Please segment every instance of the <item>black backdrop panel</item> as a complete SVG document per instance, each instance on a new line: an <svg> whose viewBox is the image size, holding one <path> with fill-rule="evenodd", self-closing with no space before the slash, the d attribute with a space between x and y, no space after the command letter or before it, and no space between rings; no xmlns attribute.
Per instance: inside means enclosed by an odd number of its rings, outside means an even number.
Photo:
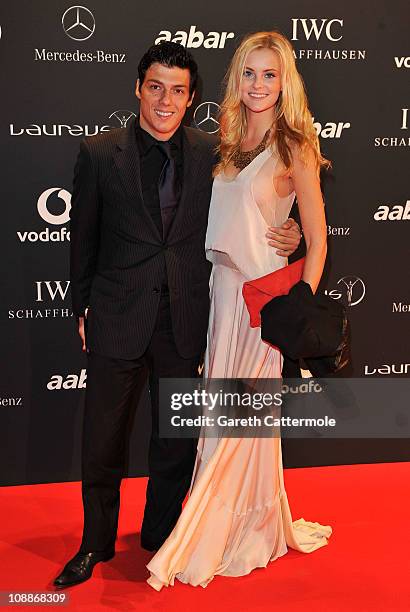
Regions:
<svg viewBox="0 0 410 612"><path fill-rule="evenodd" d="M323 185L329 230L329 255L321 289L348 304L352 330L352 362L348 374L355 376L409 376L409 314L408 225L410 210L407 173L410 124L408 82L408 3L402 0L393 3L381 0L337 4L314 0L287 1L279 7L266 0L194 3L132 2L88 1L80 7L61 0L16 1L2 5L0 47L2 90L1 134L3 222L0 227L2 295L0 314L2 360L0 398L1 453L0 478L3 485L79 479L82 406L86 381L85 365L70 308L68 285L69 213L73 168L82 136L122 126L138 109L134 92L138 60L147 47L159 39L175 39L188 45L198 62L202 79L189 121L198 128L213 132L216 123L205 120L209 109L213 113L221 96L221 83L229 61L242 36L251 31L278 28L292 40L324 153L334 164ZM327 441L284 441L285 466L404 460L409 459L407 440ZM146 474L146 457L150 425L148 392L136 399L130 444L129 475ZM348 300L349 282L353 289Z"/></svg>

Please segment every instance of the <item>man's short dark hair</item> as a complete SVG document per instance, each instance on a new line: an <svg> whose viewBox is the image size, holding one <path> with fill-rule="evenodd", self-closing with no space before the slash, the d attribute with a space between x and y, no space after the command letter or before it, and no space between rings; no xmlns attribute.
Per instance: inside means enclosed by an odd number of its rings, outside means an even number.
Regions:
<svg viewBox="0 0 410 612"><path fill-rule="evenodd" d="M152 45L143 56L138 66L138 73L140 86L143 84L147 70L153 63L158 63L171 68L176 67L184 69L189 69L190 75L190 83L189 92L191 97L196 88L198 76L198 67L190 52L187 51L184 46L170 41L164 41L156 45Z"/></svg>

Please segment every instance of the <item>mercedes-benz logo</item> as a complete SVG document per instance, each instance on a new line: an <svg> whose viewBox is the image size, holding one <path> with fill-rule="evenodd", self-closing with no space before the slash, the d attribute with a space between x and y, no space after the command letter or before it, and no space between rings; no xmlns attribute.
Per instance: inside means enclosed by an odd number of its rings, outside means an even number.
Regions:
<svg viewBox="0 0 410 612"><path fill-rule="evenodd" d="M115 111L109 115L109 119L115 118L120 123L119 127L124 128L128 125L127 124L131 117L136 117L136 114L134 112L127 110L117 110Z"/></svg>
<svg viewBox="0 0 410 612"><path fill-rule="evenodd" d="M219 113L220 107L217 103L213 102L203 102L196 108L193 116L194 122L197 128L210 134L216 133L219 129L219 122L216 117L217 117Z"/></svg>
<svg viewBox="0 0 410 612"><path fill-rule="evenodd" d="M337 284L342 283L345 285L347 294L347 304L349 307L354 306L360 303L363 299L366 291L365 286L363 280L356 276L345 276L340 278Z"/></svg>
<svg viewBox="0 0 410 612"><path fill-rule="evenodd" d="M72 39L76 41L84 41L91 37L95 29L95 20L93 15L90 10L82 6L77 5L69 8L65 11L62 17L62 24L65 34Z"/></svg>

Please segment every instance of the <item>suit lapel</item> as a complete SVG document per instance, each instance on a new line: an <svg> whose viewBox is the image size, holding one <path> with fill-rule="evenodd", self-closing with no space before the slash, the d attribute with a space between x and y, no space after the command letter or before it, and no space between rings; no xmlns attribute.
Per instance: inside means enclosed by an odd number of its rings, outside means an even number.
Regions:
<svg viewBox="0 0 410 612"><path fill-rule="evenodd" d="M177 240L181 231L185 226L184 221L189 205L191 199L190 197L195 187L197 174L199 169L200 161L198 146L191 131L183 127L183 182L181 196L174 219L169 229L166 241Z"/></svg>
<svg viewBox="0 0 410 612"><path fill-rule="evenodd" d="M136 139L136 128L135 123L136 119L134 118L123 131L122 137L117 146L117 150L114 154L114 161L128 198L141 214L151 232L157 240L162 241L162 237L159 232L149 212L144 203L142 189L140 170L140 156Z"/></svg>

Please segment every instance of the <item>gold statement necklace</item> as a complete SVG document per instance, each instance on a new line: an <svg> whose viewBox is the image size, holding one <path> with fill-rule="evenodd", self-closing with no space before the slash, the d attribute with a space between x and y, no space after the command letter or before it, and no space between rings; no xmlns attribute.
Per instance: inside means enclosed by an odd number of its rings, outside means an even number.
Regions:
<svg viewBox="0 0 410 612"><path fill-rule="evenodd" d="M254 160L261 152L265 150L270 132L270 129L268 129L265 134L262 140L258 146L252 150L244 152L240 151L239 147L232 156L232 160L235 167L242 170Z"/></svg>

